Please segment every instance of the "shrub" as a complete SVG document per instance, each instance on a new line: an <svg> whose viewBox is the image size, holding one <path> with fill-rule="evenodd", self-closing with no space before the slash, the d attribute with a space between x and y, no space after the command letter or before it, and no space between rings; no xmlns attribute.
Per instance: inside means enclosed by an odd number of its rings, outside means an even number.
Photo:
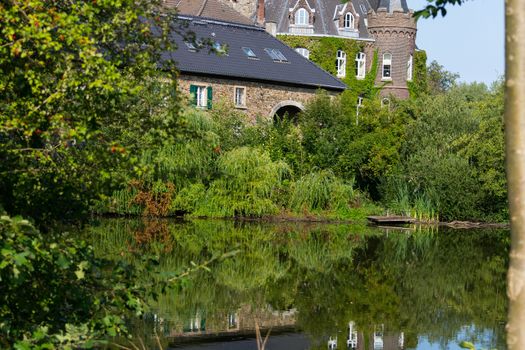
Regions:
<svg viewBox="0 0 525 350"><path fill-rule="evenodd" d="M346 184L341 180L334 176L333 172L326 170L306 174L294 184L290 200L290 206L294 211L309 210L319 210L338 209L347 207L354 197L355 194L352 185Z"/></svg>
<svg viewBox="0 0 525 350"><path fill-rule="evenodd" d="M123 319L118 315L122 315L128 310L140 315L143 311L143 295L135 280L137 276L125 263L111 264L107 261L95 258L92 248L83 242L60 235L47 234L45 238L30 222L19 217L13 218L3 215L0 219L0 250L3 254L0 270L0 348L36 349L69 349L89 345L96 337L113 336L125 330Z"/></svg>
<svg viewBox="0 0 525 350"><path fill-rule="evenodd" d="M290 170L287 164L281 161L272 161L268 153L256 148L242 147L220 155L217 166L221 177L212 182L206 194L205 200L198 207L195 213L196 215L229 217L234 216L258 216L274 214L280 210L271 199L281 185L284 178L290 175Z"/></svg>

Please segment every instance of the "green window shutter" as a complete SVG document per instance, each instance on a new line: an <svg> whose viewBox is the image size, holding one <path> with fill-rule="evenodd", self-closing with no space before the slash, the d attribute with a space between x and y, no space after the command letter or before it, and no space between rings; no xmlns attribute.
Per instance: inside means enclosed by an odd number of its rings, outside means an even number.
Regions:
<svg viewBox="0 0 525 350"><path fill-rule="evenodd" d="M197 86L193 85L190 85L190 103L191 105L196 106L197 104Z"/></svg>
<svg viewBox="0 0 525 350"><path fill-rule="evenodd" d="M207 89L207 108L210 109L212 108L213 90L211 86L208 86Z"/></svg>

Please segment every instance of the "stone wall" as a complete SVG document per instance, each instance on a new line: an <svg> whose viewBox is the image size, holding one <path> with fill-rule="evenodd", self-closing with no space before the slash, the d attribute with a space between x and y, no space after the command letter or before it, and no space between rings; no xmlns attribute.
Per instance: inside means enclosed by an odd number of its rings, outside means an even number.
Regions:
<svg viewBox="0 0 525 350"><path fill-rule="evenodd" d="M408 98L409 94L407 83L407 66L410 55L414 54L415 49L416 31L417 33L416 24L412 12L407 13L397 12L389 13L385 8L380 8L377 12L369 14L368 19L368 30L370 34L375 40L375 47L378 51L378 70L376 80L376 85L386 84L381 93L384 97L391 94L403 99ZM383 53L388 53L392 54L391 80L382 80L383 64Z"/></svg>
<svg viewBox="0 0 525 350"><path fill-rule="evenodd" d="M232 6L234 9L250 19L254 19L255 17L256 8L257 2L256 0L224 0L224 3L225 2Z"/></svg>
<svg viewBox="0 0 525 350"><path fill-rule="evenodd" d="M273 117L272 112L278 105L292 105L291 101L298 105L304 106L308 101L315 97L317 90L313 88L305 88L285 86L257 82L241 81L230 79L215 78L181 74L178 80L179 90L189 97L190 85L212 86L213 92L213 104L222 102L234 107L234 97L235 87L246 87L246 107L238 109L243 111L254 120L258 116L269 118ZM332 92L332 96L338 93Z"/></svg>

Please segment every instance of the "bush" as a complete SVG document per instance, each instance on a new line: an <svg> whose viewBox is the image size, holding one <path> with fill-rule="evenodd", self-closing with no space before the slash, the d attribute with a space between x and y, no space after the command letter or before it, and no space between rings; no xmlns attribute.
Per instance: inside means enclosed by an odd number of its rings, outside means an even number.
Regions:
<svg viewBox="0 0 525 350"><path fill-rule="evenodd" d="M280 208L275 205L273 199L285 178L291 173L287 164L281 161L273 162L268 153L256 148L242 147L223 154L218 160L218 170L221 176L212 182L206 193L205 198L195 211L195 215L202 216L228 217L237 216L258 216L274 214L278 212Z"/></svg>
<svg viewBox="0 0 525 350"><path fill-rule="evenodd" d="M62 236L48 234L45 239L26 219L3 216L0 219L0 249L2 256L0 267L0 348L7 348L36 349L72 348L87 346L99 337L112 336L125 331L122 316L128 310L140 315L143 311L142 292L136 285L137 274L123 263L113 265L106 261L95 258L92 248L83 242Z"/></svg>
<svg viewBox="0 0 525 350"><path fill-rule="evenodd" d="M298 212L305 210L311 211L314 210L323 210L347 208L355 196L354 190L352 185L346 184L335 176L331 171L324 170L305 175L294 184L290 200L290 208Z"/></svg>

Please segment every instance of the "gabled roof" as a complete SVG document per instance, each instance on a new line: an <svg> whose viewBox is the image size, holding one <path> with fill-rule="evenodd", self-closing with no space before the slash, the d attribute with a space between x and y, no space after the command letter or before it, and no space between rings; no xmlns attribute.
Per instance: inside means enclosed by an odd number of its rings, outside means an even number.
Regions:
<svg viewBox="0 0 525 350"><path fill-rule="evenodd" d="M212 18L224 21L250 25L254 22L238 12L228 5L218 0L165 0L165 4L171 7L176 7L179 14L184 15Z"/></svg>
<svg viewBox="0 0 525 350"><path fill-rule="evenodd" d="M178 45L178 51L164 54L164 59L173 59L181 73L222 77L243 80L260 81L283 85L289 85L312 88L321 88L340 91L345 89L346 85L336 78L296 52L260 27L220 21L200 17L186 16L179 16L177 20L187 22L187 30L195 33L197 38L209 38L223 46L228 46L227 54L219 55L211 52L206 47L197 51L189 49L180 35L173 34L173 38ZM278 61L271 58L267 50L278 49L286 59L286 61ZM251 49L257 58L251 58L243 51L243 47Z"/></svg>

